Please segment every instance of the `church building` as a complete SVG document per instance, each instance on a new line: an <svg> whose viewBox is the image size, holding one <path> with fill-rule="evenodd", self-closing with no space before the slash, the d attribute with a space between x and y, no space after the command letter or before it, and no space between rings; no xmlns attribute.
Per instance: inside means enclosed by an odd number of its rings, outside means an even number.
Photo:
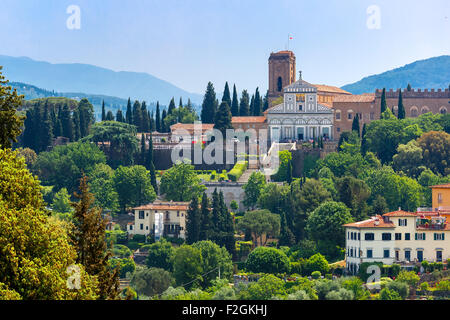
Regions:
<svg viewBox="0 0 450 320"><path fill-rule="evenodd" d="M318 102L318 93L317 87L303 80L300 73L300 78L295 82L283 88L284 99L282 103L273 106L267 109L264 113L267 119L267 123L269 132L269 138L272 142L276 141L280 142L287 141L302 140L307 141L321 137L325 140L333 140L333 112L330 106L325 103Z"/></svg>

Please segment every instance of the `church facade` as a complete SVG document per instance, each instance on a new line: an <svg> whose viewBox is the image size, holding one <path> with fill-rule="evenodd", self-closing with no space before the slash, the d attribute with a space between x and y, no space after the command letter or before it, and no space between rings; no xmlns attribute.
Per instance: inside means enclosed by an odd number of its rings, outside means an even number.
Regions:
<svg viewBox="0 0 450 320"><path fill-rule="evenodd" d="M283 96L284 98L282 103L271 107L264 112L267 122L269 138L272 142L277 141L279 142L316 140L321 137L325 140L333 140L333 120L334 116L331 107L325 103L318 102L318 98L317 87L301 79L301 72L300 79L283 88Z"/></svg>

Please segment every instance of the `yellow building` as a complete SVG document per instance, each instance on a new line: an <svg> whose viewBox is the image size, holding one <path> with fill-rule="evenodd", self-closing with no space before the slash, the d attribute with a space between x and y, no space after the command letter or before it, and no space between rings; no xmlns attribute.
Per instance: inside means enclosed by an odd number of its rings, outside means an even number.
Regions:
<svg viewBox="0 0 450 320"><path fill-rule="evenodd" d="M446 184L431 186L432 192L432 205L433 211L438 212L442 215L447 217L450 218L450 183Z"/></svg>

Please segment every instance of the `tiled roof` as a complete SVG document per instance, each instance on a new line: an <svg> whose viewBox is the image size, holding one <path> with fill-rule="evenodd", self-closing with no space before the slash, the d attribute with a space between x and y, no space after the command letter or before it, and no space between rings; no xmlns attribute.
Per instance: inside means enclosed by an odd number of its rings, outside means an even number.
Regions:
<svg viewBox="0 0 450 320"><path fill-rule="evenodd" d="M170 127L171 131L175 130L179 130L183 129L189 131L193 131L195 127L195 129L205 131L212 130L214 126L214 124L189 124L177 123L171 126Z"/></svg>
<svg viewBox="0 0 450 320"><path fill-rule="evenodd" d="M326 92L343 94L347 95L351 95L351 93L344 90L338 87L334 86L327 85L321 84L313 84L317 89L319 91Z"/></svg>
<svg viewBox="0 0 450 320"><path fill-rule="evenodd" d="M417 215L416 213L404 211L405 210L398 210L396 211L391 212L384 214L383 215L383 216L392 217L416 217Z"/></svg>
<svg viewBox="0 0 450 320"><path fill-rule="evenodd" d="M370 95L366 94L368 95L343 95L335 96L333 100L334 104L336 102L346 103L344 102L351 102L355 103L360 102L374 102L375 100L375 95Z"/></svg>
<svg viewBox="0 0 450 320"><path fill-rule="evenodd" d="M450 183L446 184L436 185L430 186L430 188L450 188Z"/></svg>
<svg viewBox="0 0 450 320"><path fill-rule="evenodd" d="M266 121L266 117L264 116L240 116L238 117L232 117L232 123L263 123Z"/></svg>
<svg viewBox="0 0 450 320"><path fill-rule="evenodd" d="M366 220L353 223L351 223L343 225L345 227L366 228L395 228L395 225L391 222L385 222L381 216L377 215L377 216Z"/></svg>
<svg viewBox="0 0 450 320"><path fill-rule="evenodd" d="M137 207L133 208L133 210L187 210L189 206L189 202L162 202L158 203L151 203Z"/></svg>

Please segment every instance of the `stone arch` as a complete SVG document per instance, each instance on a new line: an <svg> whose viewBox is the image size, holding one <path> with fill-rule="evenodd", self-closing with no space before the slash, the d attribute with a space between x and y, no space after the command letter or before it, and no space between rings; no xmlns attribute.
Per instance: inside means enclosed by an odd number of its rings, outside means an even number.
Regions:
<svg viewBox="0 0 450 320"><path fill-rule="evenodd" d="M441 106L439 109L439 113L442 114L446 114L447 112L447 108L445 106Z"/></svg>
<svg viewBox="0 0 450 320"><path fill-rule="evenodd" d="M421 114L424 114L430 112L430 110L428 106L422 106L421 110Z"/></svg>
<svg viewBox="0 0 450 320"><path fill-rule="evenodd" d="M410 113L411 117L417 117L419 112L418 111L418 107L416 106L412 106L410 109Z"/></svg>

